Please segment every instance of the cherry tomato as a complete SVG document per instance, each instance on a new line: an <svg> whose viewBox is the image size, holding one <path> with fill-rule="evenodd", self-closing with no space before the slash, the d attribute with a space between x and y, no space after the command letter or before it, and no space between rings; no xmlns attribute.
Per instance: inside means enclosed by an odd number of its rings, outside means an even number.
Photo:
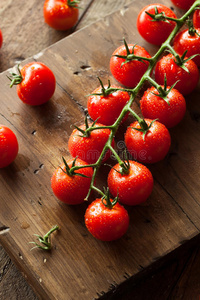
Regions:
<svg viewBox="0 0 200 300"><path fill-rule="evenodd" d="M129 224L129 217L126 209L121 205L117 202L112 208L106 207L102 201L102 199L97 199L91 203L88 207L85 214L85 223L88 230L94 237L100 240L105 241L112 241L121 238L127 231ZM114 200L110 199L111 203Z"/></svg>
<svg viewBox="0 0 200 300"><path fill-rule="evenodd" d="M130 58L133 53L136 56L142 57L151 58L151 57L147 51L142 47L138 45L130 44L129 43L128 47L130 54L127 53L127 50L125 45L123 45L119 47L114 51L110 60L110 69L113 76L116 80L127 87L133 88L134 87L138 84L141 78L147 69L149 64L149 62L144 60L143 61L139 61L135 59ZM125 56L130 59L125 63L126 59L124 58L118 57L115 55L124 56Z"/></svg>
<svg viewBox="0 0 200 300"><path fill-rule="evenodd" d="M133 161L129 161L129 167L127 173L122 173L122 167L117 163L110 171L108 175L108 186L111 193L114 197L119 196L120 203L128 205L137 205L145 202L150 195L152 191L153 187L153 177L151 173L148 168L140 163Z"/></svg>
<svg viewBox="0 0 200 300"><path fill-rule="evenodd" d="M57 30L67 30L71 28L77 23L79 15L79 10L77 4L80 1L68 0L46 0L44 4L43 10L44 18L45 22L51 27Z"/></svg>
<svg viewBox="0 0 200 300"><path fill-rule="evenodd" d="M18 148L18 142L16 136L11 129L3 125L0 125L0 168L3 168L11 164L15 159L18 153L19 146Z"/></svg>
<svg viewBox="0 0 200 300"><path fill-rule="evenodd" d="M139 131L141 127L137 120L128 127L125 136L125 143L128 150L134 159L144 163L155 163L163 159L167 154L169 150L171 143L171 138L168 129L161 123L157 121L153 122L150 128L144 136L143 132ZM152 120L148 119L144 119L148 126L151 124Z"/></svg>
<svg viewBox="0 0 200 300"><path fill-rule="evenodd" d="M160 46L168 37L171 32L174 28L176 24L175 22L170 20L166 21L162 20L163 16L166 16L172 18L177 18L174 12L169 8L164 5L156 3L155 4L151 4L144 7L140 12L137 19L137 27L140 34L145 40L152 44ZM154 20L152 16L148 15L149 14L156 15ZM161 14L162 16L161 20L158 18Z"/></svg>
<svg viewBox="0 0 200 300"><path fill-rule="evenodd" d="M167 55L162 57L157 63L155 69L155 80L156 80L158 84L163 85L164 83L165 77L166 75L167 85L171 86L175 83L176 83L175 87L180 93L184 95L184 96L189 94L194 90L198 83L199 77L199 73L197 65L191 60L188 61L184 63L184 65L187 69L188 71L184 70L181 66L178 65L174 56L171 53Z"/></svg>
<svg viewBox="0 0 200 300"><path fill-rule="evenodd" d="M78 157L83 160L87 162L88 164L92 164L96 162L98 159L109 137L110 133L110 129L105 128L100 129L96 129L90 132L88 136L83 136L81 132L75 128L69 138L68 143L68 148L72 157ZM103 159L103 163L104 162L110 157L111 153L108 149ZM81 130L85 130L86 128L85 124L84 124L79 127ZM104 125L99 123L96 123L94 127L98 127L102 126L104 127ZM114 140L112 144L113 146L114 144Z"/></svg>
<svg viewBox="0 0 200 300"><path fill-rule="evenodd" d="M102 93L102 87L100 86L91 93L94 94L100 94L98 95L91 95L89 96L87 104L88 112L90 116L93 120L98 120L101 124L108 125L112 125L117 119L121 112L123 108L129 100L130 96L127 92L118 90L108 94L108 95ZM115 85L113 85L109 87L112 88L121 88ZM103 88L107 89L109 85L107 85ZM124 118L123 121L125 120Z"/></svg>
<svg viewBox="0 0 200 300"><path fill-rule="evenodd" d="M195 1L196 0L171 0L173 4L181 9L186 10L188 10Z"/></svg>
<svg viewBox="0 0 200 300"><path fill-rule="evenodd" d="M0 29L0 49L2 47L3 39L2 31Z"/></svg>
<svg viewBox="0 0 200 300"><path fill-rule="evenodd" d="M193 17L193 24L195 28L200 28L200 9L196 9L194 12Z"/></svg>
<svg viewBox="0 0 200 300"><path fill-rule="evenodd" d="M57 168L53 174L51 180L51 187L56 197L63 202L71 205L80 204L84 202L85 197L86 197L90 187L91 180L93 173L93 169L90 167L86 167L75 171L71 175L67 170L65 163L63 162L60 167ZM84 166L88 164L77 157L75 164L75 166ZM67 162L68 167L71 169L72 165L73 165L74 159L69 159ZM75 174L81 174L84 176L77 175Z"/></svg>
<svg viewBox="0 0 200 300"><path fill-rule="evenodd" d="M13 77L9 77L11 81L10 87L17 84L17 93L20 99L25 103L33 106L40 105L45 103L53 96L55 89L56 84L55 77L53 73L47 66L40 62L32 62L25 65L21 70L18 68L19 74L11 73Z"/></svg>
<svg viewBox="0 0 200 300"><path fill-rule="evenodd" d="M176 35L173 44L174 49L178 54L182 55L186 50L187 52L187 54L186 54L188 58L194 55L199 54L192 59L196 64L198 66L200 66L200 28L196 28L194 33L189 33L188 29L183 30Z"/></svg>
<svg viewBox="0 0 200 300"><path fill-rule="evenodd" d="M159 94L156 88L152 87L146 90L141 100L140 101L140 106L142 114L144 118L153 119L157 119L162 123L168 128L170 128L178 124L183 118L185 114L186 110L186 103L185 99L181 93L177 90L173 88L170 90L170 86L166 88L170 91L167 96L167 101L162 98L157 94ZM160 86L163 88L164 90L164 86Z"/></svg>

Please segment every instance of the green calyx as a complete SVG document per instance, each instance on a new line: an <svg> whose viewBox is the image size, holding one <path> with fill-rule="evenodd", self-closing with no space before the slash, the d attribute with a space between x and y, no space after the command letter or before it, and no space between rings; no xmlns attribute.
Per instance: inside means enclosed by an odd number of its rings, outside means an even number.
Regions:
<svg viewBox="0 0 200 300"><path fill-rule="evenodd" d="M103 205L109 209L113 209L113 208L116 204L118 201L118 196L113 199L113 201L111 201L110 194L110 192L108 188L106 190L104 187L104 196L101 198Z"/></svg>
<svg viewBox="0 0 200 300"><path fill-rule="evenodd" d="M200 37L199 33L197 31L194 27L192 20L189 18L188 19L186 22L186 23L188 27L188 31L189 35L193 36L197 35L196 34Z"/></svg>
<svg viewBox="0 0 200 300"><path fill-rule="evenodd" d="M43 250L49 251L52 248L50 235L55 231L59 229L58 225L56 225L52 227L43 237L39 235L35 234L34 234L37 238L41 244L41 245L35 242L29 242L31 243L35 245L36 246L31 249L31 250L35 248L39 248Z"/></svg>
<svg viewBox="0 0 200 300"><path fill-rule="evenodd" d="M158 9L155 5L155 14L152 14L146 11L144 12L152 18L151 22L152 20L153 22L157 21L163 21L169 23L168 18L165 14L164 12L160 12L159 14Z"/></svg>
<svg viewBox="0 0 200 300"><path fill-rule="evenodd" d="M94 95L106 97L116 91L120 89L114 88L112 88L110 82L110 80L108 80L108 85L106 88L103 84L103 83L99 77L97 77L100 83L101 87L101 93L94 93L87 95L90 96Z"/></svg>
<svg viewBox="0 0 200 300"><path fill-rule="evenodd" d="M88 178L89 177L85 175L80 173L75 172L75 166L77 158L77 156L74 160L72 164L71 169L64 158L63 156L62 159L64 163L65 169L61 168L62 171L66 174L70 176L77 176L84 177ZM86 167L88 167L87 165Z"/></svg>
<svg viewBox="0 0 200 300"><path fill-rule="evenodd" d="M158 93L150 92L156 96L160 97L161 98L169 105L170 105L168 97L168 95L175 86L179 80L174 83L168 90L167 87L167 79L165 74L164 81L164 85L163 89L162 86L156 84L156 81L155 84L155 88L157 89Z"/></svg>
<svg viewBox="0 0 200 300"><path fill-rule="evenodd" d="M23 79L19 66L19 65L18 63L17 68L18 73L10 72L11 76L7 76L7 78L11 81L10 86L11 89L13 86L13 85L17 85L21 83Z"/></svg>
<svg viewBox="0 0 200 300"><path fill-rule="evenodd" d="M121 67L125 64L134 60L140 61L141 62L145 64L147 63L144 61L148 61L151 59L149 58L138 56L137 57L134 53L134 51L136 44L132 47L132 54L130 51L127 43L125 39L124 40L124 44L126 49L126 53L128 54L124 55L113 55L119 58L125 59L125 60L121 65Z"/></svg>
<svg viewBox="0 0 200 300"><path fill-rule="evenodd" d="M80 0L67 0L67 4L68 6L78 8L78 4L80 4Z"/></svg>
<svg viewBox="0 0 200 300"><path fill-rule="evenodd" d="M187 49L182 55L183 56L180 56L177 54L174 55L175 59L173 59L176 64L188 73L190 73L188 69L185 64L187 62L190 60L191 60L198 55L198 54L190 56L189 58L186 58L187 53Z"/></svg>
<svg viewBox="0 0 200 300"><path fill-rule="evenodd" d="M145 142L145 137L147 133L150 129L154 122L158 120L157 119L150 121L152 122L148 125L146 121L143 119L142 118L139 122L140 126L140 128L138 128L132 127L132 129L136 130L143 133L143 139Z"/></svg>
<svg viewBox="0 0 200 300"><path fill-rule="evenodd" d="M92 126L89 126L88 119L87 115L86 114L85 121L85 129L83 129L75 125L74 126L81 134L78 136L85 137L89 137L90 135L90 131L93 130L98 120L98 119L94 121L91 125Z"/></svg>

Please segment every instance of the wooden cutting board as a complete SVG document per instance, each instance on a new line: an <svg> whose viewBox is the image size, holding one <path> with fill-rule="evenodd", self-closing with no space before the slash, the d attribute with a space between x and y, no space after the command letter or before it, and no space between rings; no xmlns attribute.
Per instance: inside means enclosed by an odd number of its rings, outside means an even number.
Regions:
<svg viewBox="0 0 200 300"><path fill-rule="evenodd" d="M87 96L98 84L97 75L106 83L109 78L111 83L115 82L109 70L109 61L113 51L122 44L123 36L129 42L144 46L152 55L158 49L146 43L139 35L136 28L136 17L141 8L150 2L146 1L135 6L135 1L128 7L64 39L22 63L22 65L33 60L42 61L51 68L55 75L57 83L55 94L48 103L40 107L30 107L24 104L18 99L15 88L10 89L7 77L9 70L0 75L1 101L0 123L8 126L16 133L19 143L19 153L14 163L5 169L0 170L0 209L1 213L0 226L0 242L18 266L39 297L43 299L93 299L107 293L111 289L122 284L147 269L159 260L167 258L169 253L199 236L200 214L199 151L200 147L199 128L199 100L200 86L187 99L187 112L182 123L170 130L172 141L171 149L165 160L149 167L154 177L154 191L145 204L135 207L127 207L130 217L130 226L126 235L118 241L109 243L96 240L88 232L84 224L84 213L88 203L74 207L65 205L56 199L50 187L50 179L54 170L60 164L62 156L69 157L67 143L73 124L80 125L84 120ZM35 240L34 233L43 235L55 224L59 224L60 230L52 235L53 250L49 253L37 249L30 250L32 246L29 242ZM99 170L97 183L102 186L106 184L106 175L108 170L103 167ZM123 144L123 134L129 121L120 130L116 141L119 147ZM171 1L159 1L170 6ZM136 102L133 108L140 111Z"/></svg>

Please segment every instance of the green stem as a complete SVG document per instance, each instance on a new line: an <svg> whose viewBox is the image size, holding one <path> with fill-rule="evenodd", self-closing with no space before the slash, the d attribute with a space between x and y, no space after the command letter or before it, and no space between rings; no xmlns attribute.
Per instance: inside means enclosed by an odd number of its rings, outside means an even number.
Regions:
<svg viewBox="0 0 200 300"><path fill-rule="evenodd" d="M182 26L183 26L187 19L197 6L200 6L200 0L196 0L187 12L179 19L167 18L169 20L175 21L176 25L175 27L165 42L161 46L154 56L150 58L146 59L149 63L147 70L144 74L139 82L135 88L131 89L112 89L115 90L119 90L128 91L131 95L129 100L122 110L118 118L113 125L109 126L104 126L103 128L110 128L111 132L107 142L104 147L100 156L96 163L92 166L94 167L94 171L91 182L90 188L86 197L86 201L90 194L92 189L103 195L101 196L105 195L104 193L94 186L95 177L100 166L104 155L109 148L114 154L116 158L121 164L122 162L118 155L111 145L113 139L117 131L119 126L125 115L129 112L133 115L140 124L145 125L143 120L135 113L131 107L139 91L143 85L145 81L148 81L158 88L159 88L156 82L151 78L151 74L154 67L160 57L166 49L169 49L173 54L177 55L171 45L170 45L174 37L178 32ZM88 132L96 129L103 129L100 127L95 127L93 128L88 128ZM140 59L142 57L137 57Z"/></svg>

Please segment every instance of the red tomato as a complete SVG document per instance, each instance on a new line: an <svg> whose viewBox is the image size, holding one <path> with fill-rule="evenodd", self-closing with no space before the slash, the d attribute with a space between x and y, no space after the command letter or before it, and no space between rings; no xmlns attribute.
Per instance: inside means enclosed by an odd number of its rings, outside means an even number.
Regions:
<svg viewBox="0 0 200 300"><path fill-rule="evenodd" d="M199 54L199 55L198 55L192 59L196 64L198 66L200 66L200 33L200 28L195 28L196 32L194 34L190 34L188 30L189 29L186 29L178 33L175 38L173 44L174 49L177 53L181 55L186 51L187 51L187 54L186 54L188 58L192 56L193 55Z"/></svg>
<svg viewBox="0 0 200 300"><path fill-rule="evenodd" d="M80 1L64 0L46 0L44 4L43 10L44 18L45 22L51 27L57 30L67 30L71 28L77 23L79 15L79 10L77 4Z"/></svg>
<svg viewBox="0 0 200 300"><path fill-rule="evenodd" d="M0 29L0 49L2 47L3 39L2 31Z"/></svg>
<svg viewBox="0 0 200 300"><path fill-rule="evenodd" d="M125 143L128 150L134 159L144 163L155 163L163 159L167 154L169 150L171 143L171 138L168 129L161 123L157 121L154 121L150 128L145 135L145 137L143 136L143 132L136 130L139 129L140 131L141 127L140 124L135 120L128 128L125 134ZM149 126L152 120L148 119L144 119Z"/></svg>
<svg viewBox="0 0 200 300"><path fill-rule="evenodd" d="M137 27L140 34L146 41L155 45L159 45L160 46L168 37L171 32L174 28L176 24L175 22L170 20L166 22L167 21L158 20L154 20L151 16L146 13L149 13L155 15L156 13L156 19L158 15L162 14L165 16L172 18L177 18L174 12L169 8L164 5L156 3L148 5L141 10L138 16L137 21ZM157 8L157 13L156 11Z"/></svg>
<svg viewBox="0 0 200 300"><path fill-rule="evenodd" d="M68 140L68 146L70 153L73 157L78 157L85 161L89 164L91 164L95 163L98 159L108 139L111 132L109 129L105 128L101 129L96 129L90 132L89 136L81 136L81 132L80 132L76 129L74 129ZM103 162L104 162L110 157L111 153L112 152L108 151L104 157ZM83 130L87 127L83 123L79 128ZM105 126L101 124L96 122L95 127L103 126ZM114 146L114 142L113 140L113 144Z"/></svg>
<svg viewBox="0 0 200 300"><path fill-rule="evenodd" d="M194 11L193 18L193 26L196 28L200 28L200 10L198 9Z"/></svg>
<svg viewBox="0 0 200 300"><path fill-rule="evenodd" d="M133 161L129 161L129 168L128 173L120 173L122 169L118 162L111 170L108 175L108 186L111 193L114 197L119 196L120 203L128 205L137 205L145 202L150 195L152 191L153 187L153 177L151 173L147 167L137 162Z"/></svg>
<svg viewBox="0 0 200 300"><path fill-rule="evenodd" d="M18 142L16 136L11 129L3 125L0 125L0 168L3 168L11 164L15 159L18 153Z"/></svg>
<svg viewBox="0 0 200 300"><path fill-rule="evenodd" d="M85 214L85 223L88 230L94 237L100 240L105 241L112 241L121 238L127 231L129 224L129 217L126 209L117 202L112 208L107 207L102 203L102 199L97 199L91 203L88 207ZM112 203L112 199L111 200Z"/></svg>
<svg viewBox="0 0 200 300"><path fill-rule="evenodd" d="M17 93L20 99L25 103L33 106L40 105L45 103L53 96L55 89L56 84L55 77L53 73L47 66L40 62L32 62L27 64L20 70L18 68L19 74L10 73L13 76L8 78L12 81L10 87L17 84Z"/></svg>
<svg viewBox="0 0 200 300"><path fill-rule="evenodd" d="M151 58L151 57L147 51L142 47L138 45L129 44L128 47L130 54L128 54L125 45L123 45L117 48L112 55L111 59L110 60L110 69L113 76L116 80L127 87L133 88L134 87L138 84L141 78L147 70L149 63L148 61L139 61L135 59L130 59L128 62L124 63L126 59L115 56L117 55L131 57L131 54L142 57Z"/></svg>
<svg viewBox="0 0 200 300"><path fill-rule="evenodd" d="M181 9L186 10L188 10L192 5L195 1L196 0L171 0L173 4Z"/></svg>
<svg viewBox="0 0 200 300"><path fill-rule="evenodd" d="M53 192L58 199L67 204L74 205L83 203L85 198L86 197L90 187L91 180L93 173L93 169L90 167L81 168L81 169L75 171L75 173L83 174L83 175L88 177L83 177L79 175L68 174L64 162L61 166L56 169L52 176L51 181L51 187L53 191ZM75 166L83 166L87 165L87 163L77 158L76 161ZM73 164L74 159L71 159L67 161L69 168L71 168Z"/></svg>
<svg viewBox="0 0 200 300"><path fill-rule="evenodd" d="M163 85L164 83L165 77L166 75L167 85L171 86L176 82L175 88L182 94L184 95L184 96L189 94L194 90L198 83L199 77L199 73L197 65L191 60L188 61L184 63L184 66L188 69L189 73L176 63L176 59L171 53L167 55L162 57L157 63L155 69L155 80L156 80L158 84Z"/></svg>
<svg viewBox="0 0 200 300"><path fill-rule="evenodd" d="M90 116L94 121L98 119L98 122L105 125L112 125L117 119L121 112L123 108L129 100L130 96L127 92L118 90L107 95L102 94L102 87L100 86L91 93L94 94L101 94L103 95L92 95L89 96L87 104L88 112ZM121 88L115 85L113 85L109 87L112 88ZM108 86L107 84L104 88L106 89Z"/></svg>
<svg viewBox="0 0 200 300"><path fill-rule="evenodd" d="M167 101L166 101L158 95L158 91L155 87L151 87L146 91L145 92L141 100L140 101L140 106L142 114L145 118L153 119L157 119L162 123L168 128L170 128L176 125L181 121L185 114L186 110L186 104L185 99L181 93L177 90L175 89L171 89L171 90L167 96ZM163 88L164 90L164 86L160 86ZM171 87L166 88L169 90L170 88Z"/></svg>

